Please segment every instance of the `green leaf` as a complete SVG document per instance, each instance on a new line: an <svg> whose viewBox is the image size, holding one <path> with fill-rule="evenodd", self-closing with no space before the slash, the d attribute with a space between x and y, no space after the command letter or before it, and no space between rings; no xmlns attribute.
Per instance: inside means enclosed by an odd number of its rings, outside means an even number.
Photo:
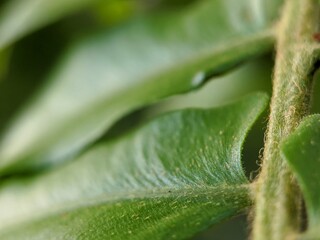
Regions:
<svg viewBox="0 0 320 240"><path fill-rule="evenodd" d="M271 20L265 17L269 9L267 4L262 8L253 7L251 2L246 0L236 1L236 9L234 6L235 0L211 0L192 5L182 11L175 11L137 20L119 29L95 36L82 42L72 49L49 79L47 84L16 119L0 142L1 175L43 166L58 162L75 153L96 139L118 119L133 110L167 96L192 90L199 87L211 76L216 76L237 65L247 59L271 49L274 40L272 31L268 28Z"/></svg>
<svg viewBox="0 0 320 240"><path fill-rule="evenodd" d="M295 132L288 137L282 145L282 152L284 157L290 165L296 176L304 196L307 208L308 218L308 230L303 239L320 239L320 233L320 176L319 172L320 166L320 115L311 115L313 116L306 117L295 131Z"/></svg>
<svg viewBox="0 0 320 240"><path fill-rule="evenodd" d="M86 6L87 5L98 0L53 0L55 1L47 0L10 0L2 8L0 14L0 49L4 48L13 42L27 34L34 31L67 15Z"/></svg>
<svg viewBox="0 0 320 240"><path fill-rule="evenodd" d="M266 105L267 97L263 94L255 94L229 105L213 109L189 109L170 113L153 120L143 127L119 139L94 146L76 160L51 172L25 179L14 179L3 182L0 191L0 235L1 239L173 239L186 238L211 225L245 210L251 203L248 183L241 166L240 158L241 147L247 132Z"/></svg>

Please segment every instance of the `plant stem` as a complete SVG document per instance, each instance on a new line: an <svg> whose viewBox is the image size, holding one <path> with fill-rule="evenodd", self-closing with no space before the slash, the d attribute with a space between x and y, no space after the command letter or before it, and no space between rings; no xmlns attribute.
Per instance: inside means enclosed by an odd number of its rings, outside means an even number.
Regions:
<svg viewBox="0 0 320 240"><path fill-rule="evenodd" d="M283 139L287 137L297 126L302 118L309 112L310 100L312 88L312 75L314 67L319 55L319 45L313 37L317 29L319 21L318 16L319 6L317 0L287 0L283 10L283 14L278 27L277 37L276 58L273 83L273 94L271 102L270 114L268 128L266 135L265 147L261 173L256 183L255 207L253 229L253 239L258 240L275 240L292 239L300 228L300 220L299 215L301 202L299 192L292 175L286 164L280 154L279 145Z"/></svg>

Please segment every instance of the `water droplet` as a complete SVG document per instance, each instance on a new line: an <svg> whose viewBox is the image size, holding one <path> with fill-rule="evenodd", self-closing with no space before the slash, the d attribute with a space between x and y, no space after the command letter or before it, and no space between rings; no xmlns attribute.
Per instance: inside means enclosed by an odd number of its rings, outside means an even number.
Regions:
<svg viewBox="0 0 320 240"><path fill-rule="evenodd" d="M198 74L197 72L193 78L191 83L193 88L197 88L201 86L204 83L206 79L206 73L204 72L198 72Z"/></svg>

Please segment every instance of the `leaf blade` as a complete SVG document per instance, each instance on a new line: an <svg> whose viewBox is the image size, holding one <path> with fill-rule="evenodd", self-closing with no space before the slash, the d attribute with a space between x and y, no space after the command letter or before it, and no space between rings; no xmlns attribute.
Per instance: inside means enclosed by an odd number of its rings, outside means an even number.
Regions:
<svg viewBox="0 0 320 240"><path fill-rule="evenodd" d="M251 3L247 0L237 1L237 9L232 6L234 0L222 1L204 1L181 12L155 16L150 19L136 21L114 32L95 36L81 43L71 51L64 61L51 77L48 83L16 119L0 141L0 173L4 175L14 172L44 167L62 161L68 156L75 154L98 137L124 114L168 96L192 90L202 85L207 79L207 75L218 75L248 59L271 48L274 40L273 31L268 28L270 22L261 17L260 11L253 12ZM243 19L242 12L247 10L248 16ZM49 128L47 123L52 123Z"/></svg>
<svg viewBox="0 0 320 240"><path fill-rule="evenodd" d="M179 233L181 237L186 237L208 226L247 208L251 201L248 195L248 182L241 167L240 156L241 147L245 136L250 127L265 107L267 98L264 94L255 94L245 98L238 102L224 107L206 110L192 109L170 113L151 122L139 130L114 142L98 145L75 161L51 173L27 180L13 180L3 185L0 191L0 218L3 223L0 227L8 240L11 235L18 238L18 234L34 233L41 237L52 226L56 235L59 228L61 236L75 237L80 232L66 226L76 219L83 234L90 234L93 224L89 224L101 210L96 203L104 203L106 210L103 215L116 225L106 225L106 232L94 233L105 236L113 231L117 231L119 239L130 236L129 230L136 234L132 239L139 239L139 236L146 237L158 232L157 227L148 228L144 232L136 226L143 226L150 211L155 211L154 219L160 219L157 226L162 229L157 238L162 239ZM128 207L120 211L120 216L127 211L131 214L140 214L140 221L134 222L128 215L123 221L107 213L111 209L116 208L116 204L125 204L128 200ZM8 235L4 232L12 225L29 222L38 218L47 227L39 229L36 224L25 228L21 226L21 233L14 228ZM143 211L131 210L139 207L140 200L150 202L151 210L147 208ZM176 225L169 227L165 217L170 218ZM90 206L98 208L90 216ZM180 227L187 231L175 233ZM122 231L117 230L120 223ZM130 206L130 200L135 203ZM161 208L164 214L161 218ZM131 227L126 228L124 223ZM102 222L106 219L100 218Z"/></svg>
<svg viewBox="0 0 320 240"><path fill-rule="evenodd" d="M319 149L320 139L319 135L320 131L320 115L317 114L306 117L300 124L296 130L286 139L281 148L284 157L297 177L300 186L307 206L308 220L308 231L303 235L304 239L314 239L319 238L320 234L319 230L320 222L320 196L319 189L320 177L318 171L319 167L320 151Z"/></svg>
<svg viewBox="0 0 320 240"><path fill-rule="evenodd" d="M215 191L212 192L212 197L191 196L184 201L189 202L187 210L185 205L179 203L175 203L177 199L168 197L159 204L150 203L145 200L138 200L122 203L116 207L112 205L95 206L82 209L76 213L75 212L65 213L48 219L42 220L30 226L22 226L18 232L1 235L2 239L24 239L28 238L35 239L52 239L54 231L54 239L124 239L183 239L192 237L195 233L203 230L207 227L220 221L240 213L252 203L247 199L248 189L245 187L240 187L224 193L227 197L223 198L224 202L217 200L222 197ZM135 222L137 218L143 218L143 224ZM53 225L52 221L55 222L54 227L51 231L44 230ZM128 224L126 229L121 220ZM238 204L233 203L235 198L238 199ZM88 229L99 229L100 231L91 230L89 233ZM185 217L189 215L187 224ZM217 204L221 208L214 208ZM160 215L158 208L162 210ZM206 209L205 213L202 208ZM215 204L211 203L215 200ZM180 202L183 199L179 198Z"/></svg>

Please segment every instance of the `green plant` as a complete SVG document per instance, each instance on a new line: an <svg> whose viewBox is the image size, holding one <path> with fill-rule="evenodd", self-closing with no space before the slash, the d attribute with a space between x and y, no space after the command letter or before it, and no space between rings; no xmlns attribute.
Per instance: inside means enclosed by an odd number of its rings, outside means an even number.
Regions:
<svg viewBox="0 0 320 240"><path fill-rule="evenodd" d="M212 225L244 212L250 212L251 239L320 239L319 224L320 182L318 168L320 157L320 115L310 115L312 92L320 57L319 23L320 3L314 0L211 0L181 2L160 1L155 5L147 1L32 0L12 0L2 4L0 15L0 134L0 173L1 177L0 198L0 239L183 239L191 237ZM275 54L272 95L260 172L252 182L247 179L241 163L241 152L246 135L267 106L268 98L265 93L255 92L223 106L214 107L219 101L211 99L220 93L228 99L233 91L238 96L256 89L265 89L262 78L268 82L270 58L266 55L274 50ZM49 77L44 77L57 56L59 52L66 52ZM201 91L197 97L185 93L194 90ZM306 212L308 220L302 219ZM37 56L37 51L45 53ZM224 76L229 71L234 74ZM221 78L208 83L213 78ZM179 94L177 98L167 98Z"/></svg>

